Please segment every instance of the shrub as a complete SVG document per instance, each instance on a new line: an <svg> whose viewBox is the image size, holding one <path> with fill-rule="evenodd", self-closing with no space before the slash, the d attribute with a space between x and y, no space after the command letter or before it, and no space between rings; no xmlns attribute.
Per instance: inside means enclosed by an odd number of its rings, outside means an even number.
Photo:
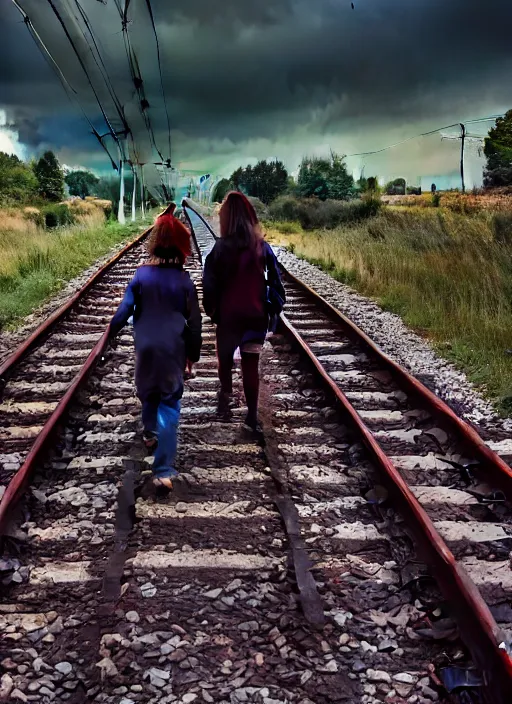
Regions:
<svg viewBox="0 0 512 704"><path fill-rule="evenodd" d="M290 196L281 196L272 202L269 207L269 214L270 218L276 221L298 221L300 213L300 202L297 198Z"/></svg>
<svg viewBox="0 0 512 704"><path fill-rule="evenodd" d="M69 207L63 203L56 204L48 205L43 209L43 213L46 227L50 229L66 225L72 224L75 222L75 218Z"/></svg>
<svg viewBox="0 0 512 704"><path fill-rule="evenodd" d="M24 219L34 223L40 228L44 228L45 224L45 219L43 214L38 208L32 207L25 207L23 210L23 217Z"/></svg>
<svg viewBox="0 0 512 704"><path fill-rule="evenodd" d="M332 229L344 223L357 222L374 216L380 211L381 203L379 199L368 194L363 199L346 202L335 200L321 201L315 198L297 200L290 197L284 197L276 200L270 207L270 215L274 221L298 221L305 230L320 229Z"/></svg>
<svg viewBox="0 0 512 704"><path fill-rule="evenodd" d="M388 195L405 195L406 187L406 182L404 178L396 178L386 184L385 189L385 193Z"/></svg>
<svg viewBox="0 0 512 704"><path fill-rule="evenodd" d="M0 203L21 203L29 201L36 195L38 183L35 174L29 166L21 161L14 155L9 155L4 152L0 152Z"/></svg>
<svg viewBox="0 0 512 704"><path fill-rule="evenodd" d="M247 196L249 200L253 206L259 219L264 220L268 218L268 209L266 205L262 201L255 197Z"/></svg>

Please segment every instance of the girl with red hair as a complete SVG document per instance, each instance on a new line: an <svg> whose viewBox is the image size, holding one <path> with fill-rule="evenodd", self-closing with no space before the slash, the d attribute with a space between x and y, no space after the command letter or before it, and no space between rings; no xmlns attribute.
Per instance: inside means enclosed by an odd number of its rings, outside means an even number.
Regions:
<svg viewBox="0 0 512 704"><path fill-rule="evenodd" d="M232 393L232 371L235 349L240 348L244 392L248 409L245 422L253 431L258 428L259 362L263 344L273 316L278 315L284 304L285 294L280 278L276 259L270 246L264 241L256 212L247 197L238 192L231 192L226 197L220 209L220 238L206 258L203 277L204 303L205 311L217 325L217 342L218 372L221 388L219 395L219 412L223 415L230 415L229 407Z"/></svg>
<svg viewBox="0 0 512 704"><path fill-rule="evenodd" d="M190 234L186 227L171 214L165 213L157 219L152 229L148 244L149 260L138 268L110 325L109 337L114 339L132 315L134 321L136 361L135 380L138 396L142 404L143 440L148 450L155 450L153 469L155 487L172 490L172 479L178 474L174 466L177 447L177 430L180 412L180 400L183 393L185 367L199 360L201 345L201 316L196 289L188 274L183 268L186 259L191 253Z"/></svg>

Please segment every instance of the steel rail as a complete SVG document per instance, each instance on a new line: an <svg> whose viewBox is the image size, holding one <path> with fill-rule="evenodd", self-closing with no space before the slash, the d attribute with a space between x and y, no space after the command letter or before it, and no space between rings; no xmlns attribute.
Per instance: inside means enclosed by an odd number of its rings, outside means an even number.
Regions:
<svg viewBox="0 0 512 704"><path fill-rule="evenodd" d="M432 567L434 575L444 596L449 603L463 640L470 651L474 661L483 673L488 704L509 704L512 700L512 662L506 651L499 647L502 640L501 632L483 598L464 568L459 564L434 526L431 520L402 477L351 404L335 382L329 375L309 346L282 313L281 323L287 333L307 356L321 379L338 401L352 426L363 441L373 462L380 471L387 489L393 497L400 512L416 538L421 556Z"/></svg>
<svg viewBox="0 0 512 704"><path fill-rule="evenodd" d="M30 450L23 464L9 482L0 503L0 537L5 535L11 513L16 504L23 495L36 466L43 456L50 440L65 415L76 392L85 381L90 371L101 357L107 345L108 339L108 328L107 328L88 356L84 364L71 383L55 409L42 428Z"/></svg>
<svg viewBox="0 0 512 704"><path fill-rule="evenodd" d="M384 483L417 540L420 554L431 567L443 594L450 606L462 638L483 675L485 696L489 704L509 704L512 699L512 661L506 650L501 647L502 634L482 596L464 568L457 561L435 528L433 523L407 484L362 419L294 326L281 314L281 326L307 356L323 383L335 397L356 433L361 437L376 467L381 470ZM446 404L382 351L359 327L312 289L281 265L287 277L300 288L307 292L332 320L342 326L348 337L363 343L390 372L397 382L425 404L454 431L472 453L477 456L495 484L501 488L508 498L512 497L512 470L498 455L488 448L475 430L452 411ZM188 207L202 220L216 240L215 234L205 218L187 203Z"/></svg>
<svg viewBox="0 0 512 704"><path fill-rule="evenodd" d="M91 370L101 357L106 348L108 337L108 327L90 353L38 435L22 465L9 482L0 502L0 537L5 535L12 511L26 489L35 468L42 458L51 439L65 415L76 392L86 380ZM119 259L147 237L151 230L152 225L124 247L90 277L86 283L76 292L29 336L4 363L0 369L0 377L5 377L25 356L31 350L46 339L49 332L57 323L63 320L73 307L102 277Z"/></svg>
<svg viewBox="0 0 512 704"><path fill-rule="evenodd" d="M61 322L76 304L122 256L139 244L151 232L152 226L145 230L132 241L126 245L102 266L71 296L27 337L16 349L0 366L0 380L5 383L8 373L33 349L44 342L46 336L57 323Z"/></svg>
<svg viewBox="0 0 512 704"><path fill-rule="evenodd" d="M203 259L201 250L198 243L194 227L189 214L187 211L188 205L185 199L183 199L182 204L183 209L186 218L188 222L191 234L197 253L198 258L202 268L203 265ZM194 209L190 208L193 212L197 212Z"/></svg>
<svg viewBox="0 0 512 704"><path fill-rule="evenodd" d="M503 492L508 500L512 502L512 469L503 459L487 446L475 429L465 421L458 417L450 407L423 384L392 359L367 335L352 321L315 291L280 264L287 277L295 284L304 290L327 314L332 320L343 328L349 337L366 346L374 357L387 368L399 386L410 393L424 405L428 407L437 417L453 431L466 449L470 450L471 454L479 460L481 468L475 467L475 471L479 471L485 481L492 484Z"/></svg>

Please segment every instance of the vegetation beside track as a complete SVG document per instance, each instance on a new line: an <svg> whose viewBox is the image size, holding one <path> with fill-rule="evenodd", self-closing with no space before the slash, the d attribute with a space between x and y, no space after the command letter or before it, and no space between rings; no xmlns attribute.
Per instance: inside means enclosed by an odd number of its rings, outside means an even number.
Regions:
<svg viewBox="0 0 512 704"><path fill-rule="evenodd" d="M84 201L79 201L82 210L74 215L72 224L59 226L49 229L40 222L37 208L26 208L22 210L14 208L0 209L0 329L13 326L59 290L70 280L79 274L115 246L134 237L144 223L140 221L123 225L106 218L104 208Z"/></svg>
<svg viewBox="0 0 512 704"><path fill-rule="evenodd" d="M384 208L378 215L363 222L348 224L329 230L304 231L298 223L268 221L266 229L270 242L287 246L297 255L319 266L336 279L373 298L384 308L399 314L407 325L432 341L440 354L454 362L494 401L499 411L512 416L512 356L508 352L512 347L512 212L483 211L465 214L442 208Z"/></svg>

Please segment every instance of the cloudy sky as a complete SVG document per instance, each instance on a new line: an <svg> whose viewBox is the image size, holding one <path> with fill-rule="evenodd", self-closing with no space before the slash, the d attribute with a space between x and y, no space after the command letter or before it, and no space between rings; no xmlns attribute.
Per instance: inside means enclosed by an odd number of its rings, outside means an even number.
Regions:
<svg viewBox="0 0 512 704"><path fill-rule="evenodd" d="M355 10L349 0L151 0L161 49L161 67L172 133L172 160L180 168L228 175L236 166L264 158L281 158L292 172L304 154L326 154L331 149L346 154L376 149L416 134L456 122L498 114L512 107L512 51L510 41L512 2L503 0L354 0ZM86 166L97 171L110 170L108 158L93 136L77 104L70 99L35 43L14 4L5 0L0 5L0 149L13 148L28 156L53 147L64 164ZM157 159L141 114L126 55L119 12L126 0L79 0L91 26L111 82L133 132L141 160ZM435 134L369 158L349 157L349 168L388 178L404 175L410 180L432 179L457 185L459 143ZM55 14L46 0L18 0L51 52L94 126L102 134L108 130L92 90ZM161 91L157 55L146 0L130 0L127 27L144 83L150 125L161 154L168 157L167 123ZM102 104L115 129L120 129L112 99L81 33L76 0L53 0L73 38ZM469 146L467 167L472 181L478 182L482 163L475 144ZM471 133L484 133L492 123L471 126Z"/></svg>

